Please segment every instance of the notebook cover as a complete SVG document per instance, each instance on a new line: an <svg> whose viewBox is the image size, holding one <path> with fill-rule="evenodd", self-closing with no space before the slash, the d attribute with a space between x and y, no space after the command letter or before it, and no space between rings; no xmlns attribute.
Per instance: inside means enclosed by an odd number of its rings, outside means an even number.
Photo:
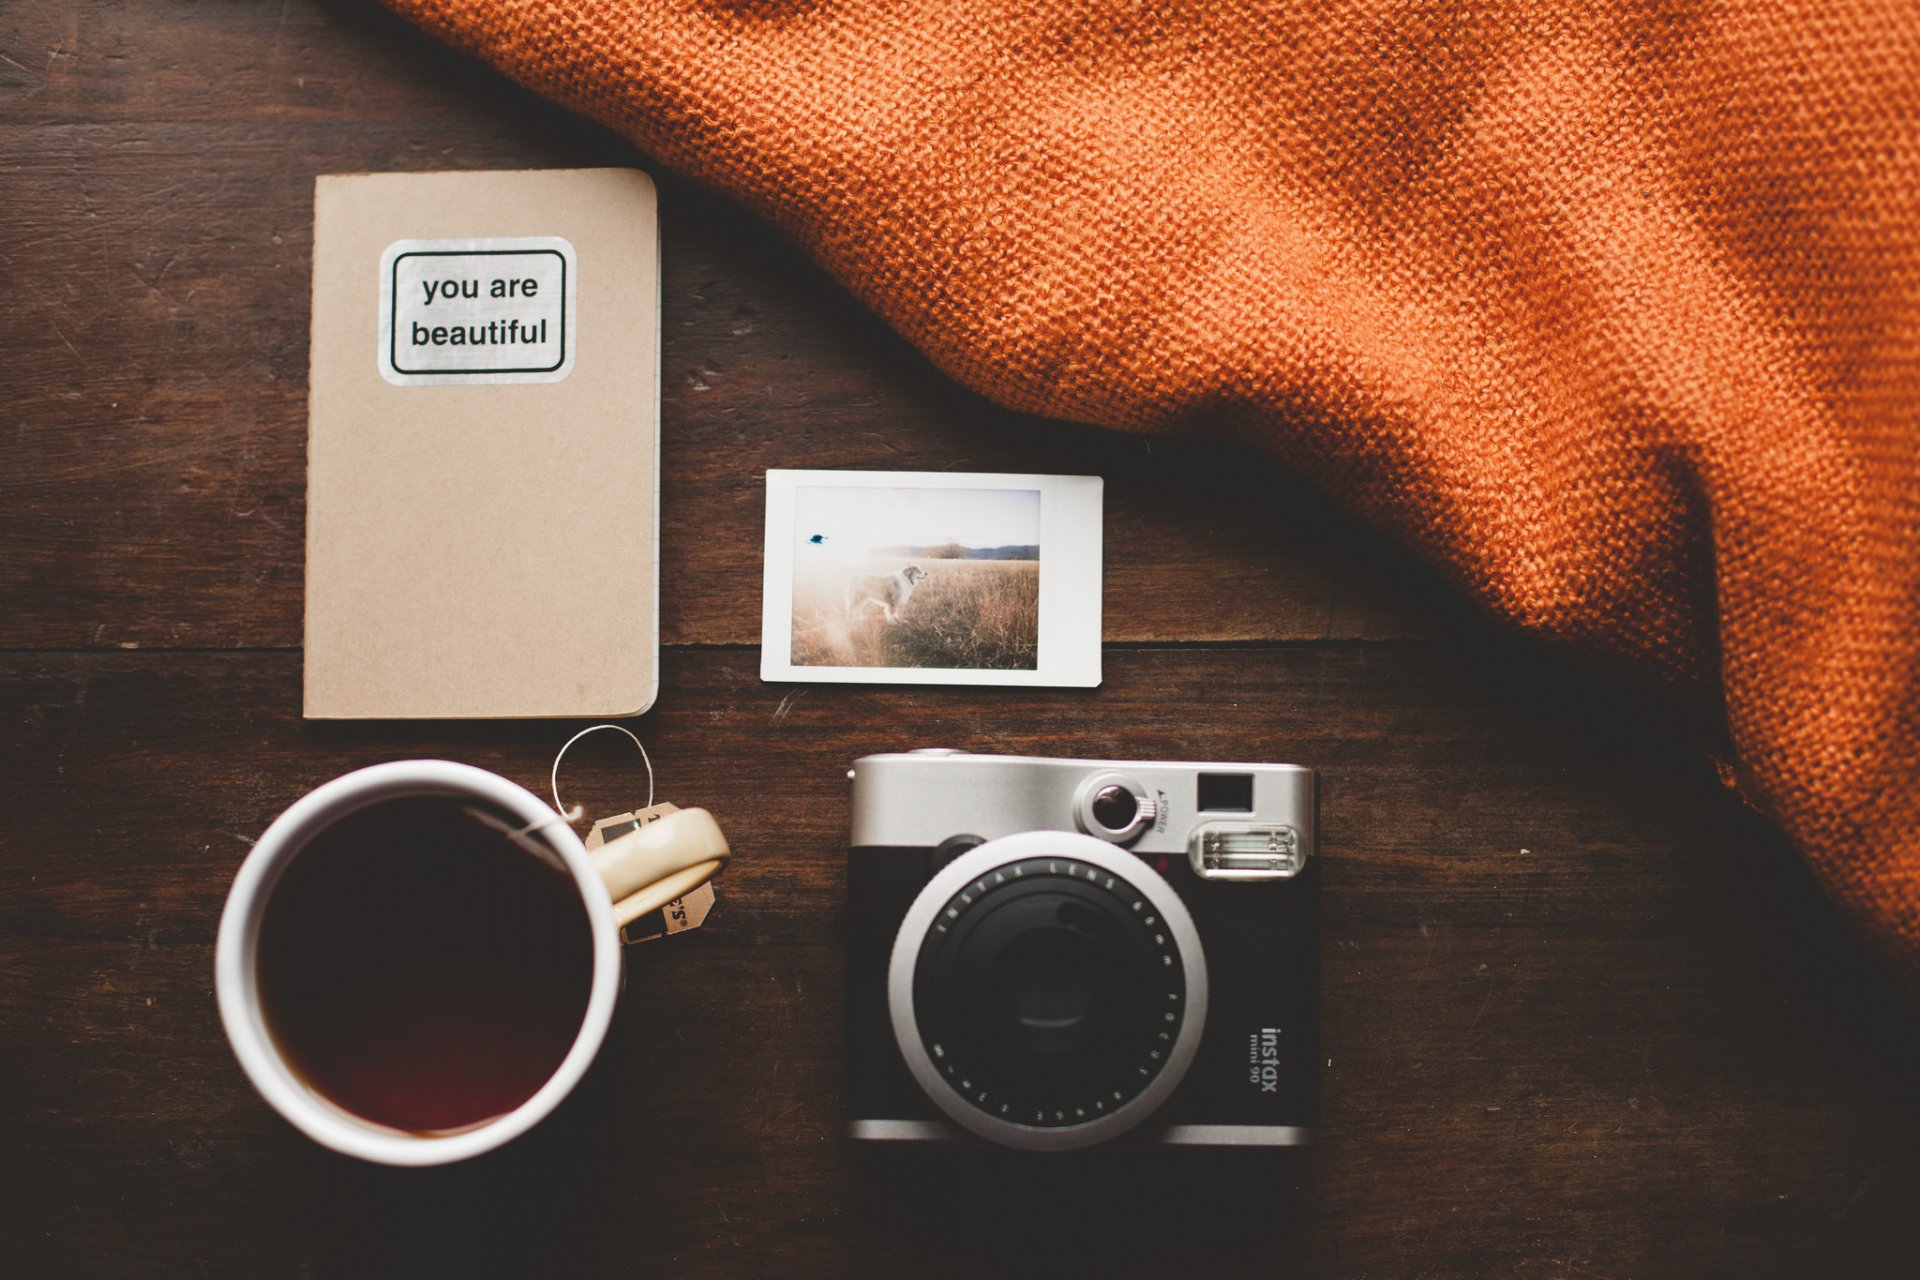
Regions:
<svg viewBox="0 0 1920 1280"><path fill-rule="evenodd" d="M655 187L637 170L596 170L323 176L316 181L309 419L304 714L319 719L622 716L646 711L657 693L658 593L659 243Z"/></svg>

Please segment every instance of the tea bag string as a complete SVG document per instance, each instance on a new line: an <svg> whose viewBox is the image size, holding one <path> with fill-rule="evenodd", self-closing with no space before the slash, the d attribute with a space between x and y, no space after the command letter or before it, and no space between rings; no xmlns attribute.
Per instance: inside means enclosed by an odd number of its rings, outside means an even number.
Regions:
<svg viewBox="0 0 1920 1280"><path fill-rule="evenodd" d="M650 808L654 802L654 772L650 757L641 741L632 731L618 724L604 723L590 726L573 735L559 750L554 759L550 775L550 783L554 809L569 823L575 822L585 815L583 807L577 804L570 809L563 806L559 796L557 779L561 764L568 750L583 737L600 730L612 730L625 735L639 749L646 767L648 778L648 795L645 807Z"/></svg>

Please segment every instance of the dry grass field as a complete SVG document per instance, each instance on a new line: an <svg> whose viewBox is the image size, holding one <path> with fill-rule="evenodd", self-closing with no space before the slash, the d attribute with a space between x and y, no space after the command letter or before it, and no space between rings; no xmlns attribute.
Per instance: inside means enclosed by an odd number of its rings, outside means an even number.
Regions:
<svg viewBox="0 0 1920 1280"><path fill-rule="evenodd" d="M795 582L791 660L795 665L872 667L1023 670L1036 669L1039 610L1037 560L916 559L929 576L917 586L895 624L888 622L877 607L868 604L849 618L845 610L848 575L823 575ZM910 563L906 558L871 561L862 572L891 573Z"/></svg>

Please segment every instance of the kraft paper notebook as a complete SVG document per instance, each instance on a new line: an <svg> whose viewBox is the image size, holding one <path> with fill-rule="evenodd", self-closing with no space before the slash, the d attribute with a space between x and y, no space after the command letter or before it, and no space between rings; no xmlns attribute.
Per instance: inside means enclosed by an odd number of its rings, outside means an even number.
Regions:
<svg viewBox="0 0 1920 1280"><path fill-rule="evenodd" d="M324 176L316 180L308 482L304 715L314 718L452 718L633 715L648 709L656 695L659 336L659 239L654 184L637 170Z"/></svg>

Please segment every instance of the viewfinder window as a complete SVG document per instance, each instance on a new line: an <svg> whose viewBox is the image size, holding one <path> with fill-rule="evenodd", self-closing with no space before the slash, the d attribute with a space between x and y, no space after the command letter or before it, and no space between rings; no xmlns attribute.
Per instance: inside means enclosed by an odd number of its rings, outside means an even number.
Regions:
<svg viewBox="0 0 1920 1280"><path fill-rule="evenodd" d="M1209 811L1252 812L1253 776L1246 774L1221 774L1201 773L1198 780L1198 810Z"/></svg>

